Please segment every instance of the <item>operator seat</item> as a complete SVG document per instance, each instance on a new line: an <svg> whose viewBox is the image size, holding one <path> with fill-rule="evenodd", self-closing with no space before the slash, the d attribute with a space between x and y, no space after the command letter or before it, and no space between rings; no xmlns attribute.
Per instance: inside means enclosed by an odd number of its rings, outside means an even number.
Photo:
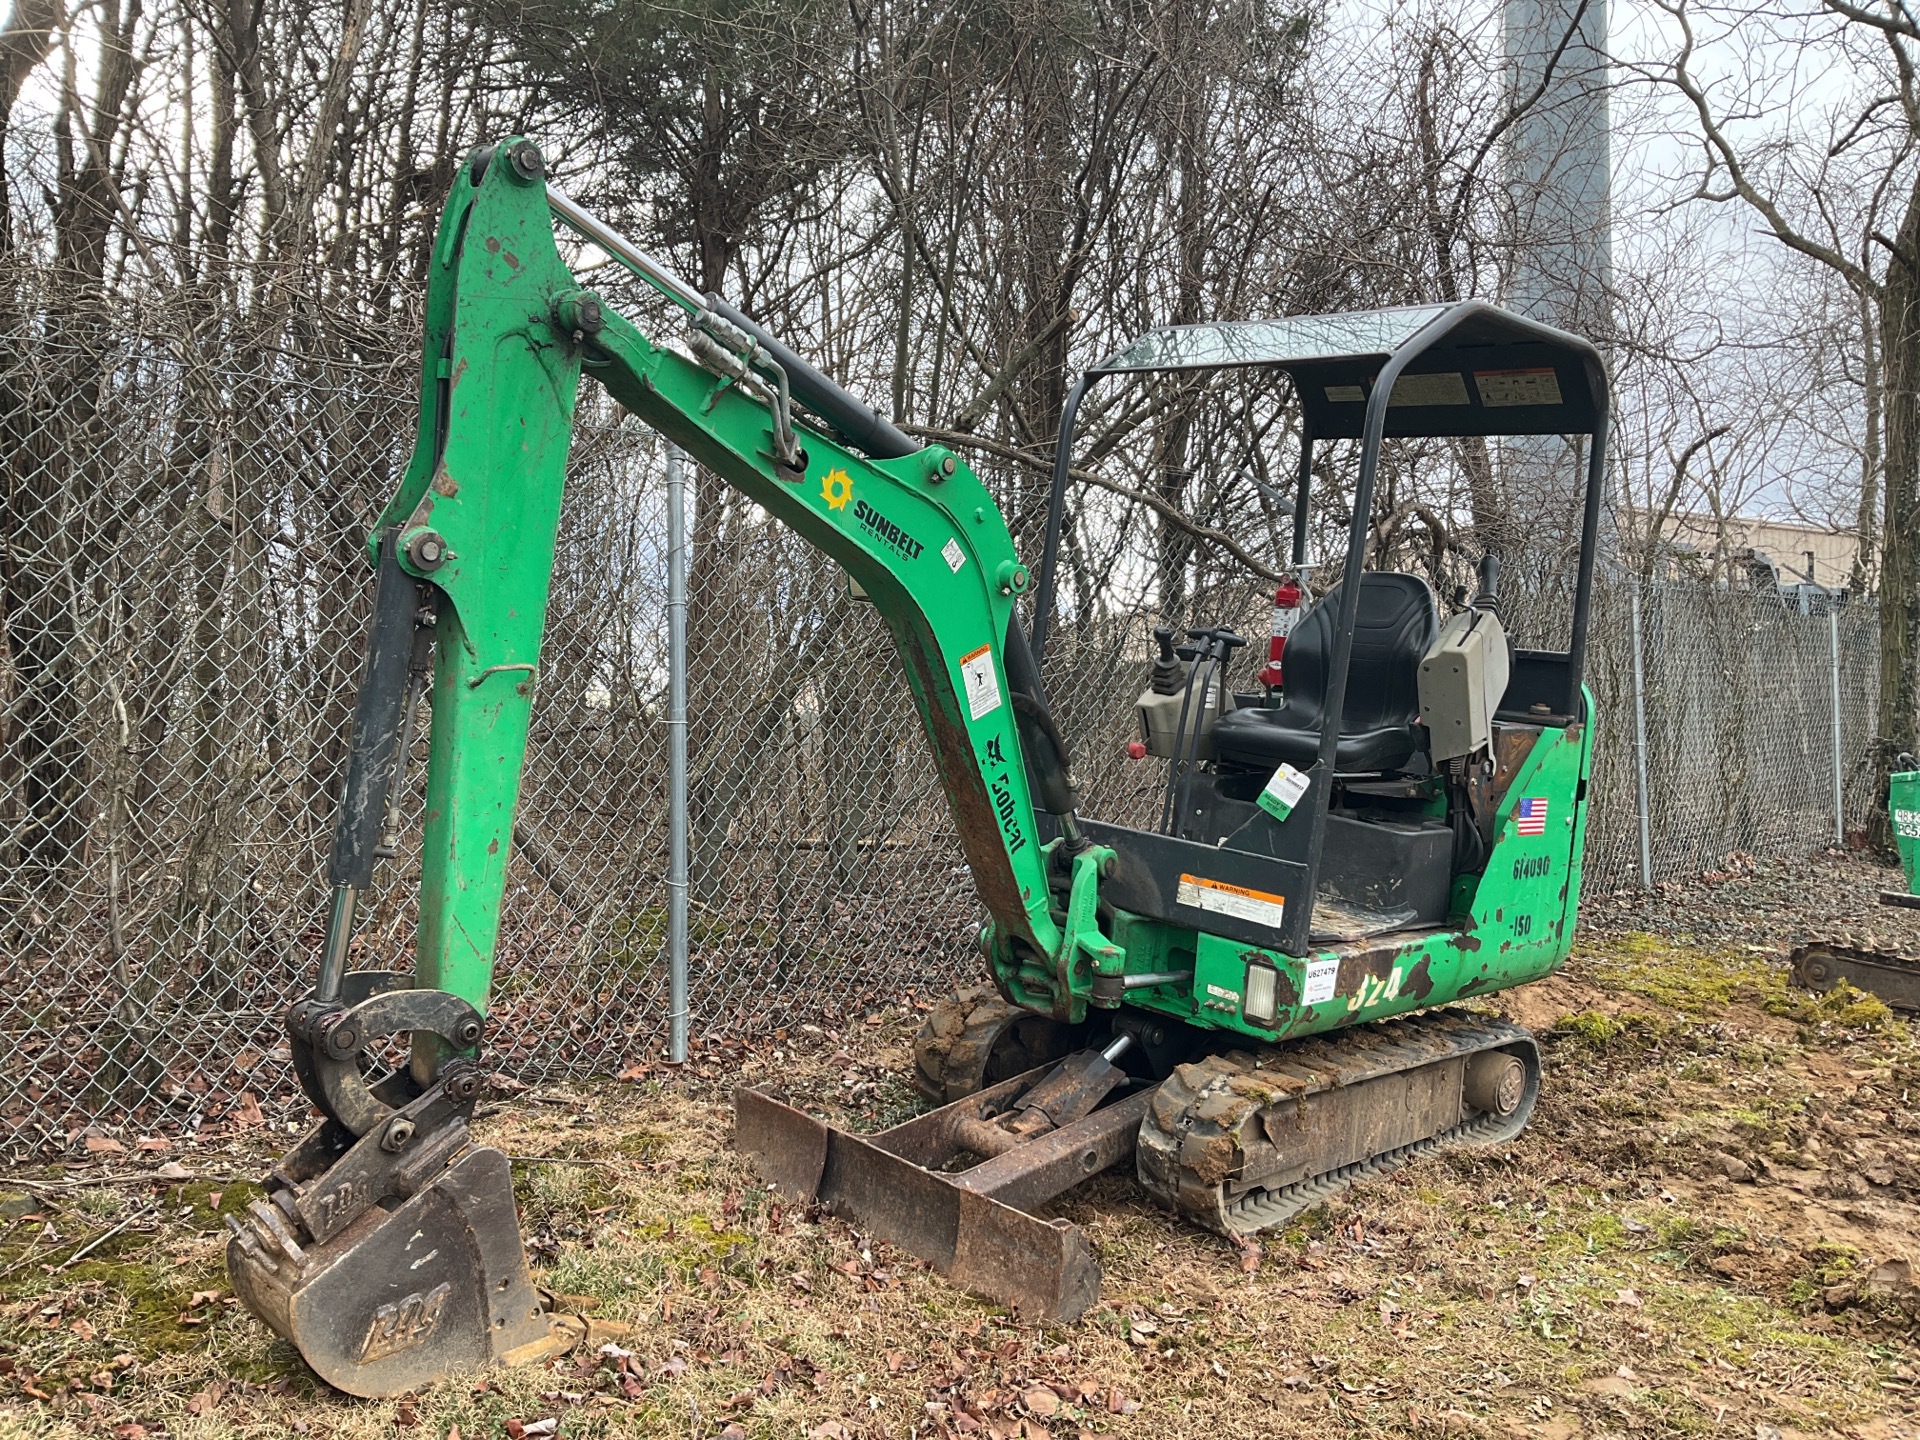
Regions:
<svg viewBox="0 0 1920 1440"><path fill-rule="evenodd" d="M1421 577L1395 571L1362 574L1341 733L1336 748L1335 771L1345 773L1400 770L1422 745L1416 727L1419 709L1417 681L1418 665L1437 637L1438 617L1433 591ZM1304 770L1317 760L1335 630L1343 590L1337 584L1305 615L1288 641L1284 655L1285 701L1280 707L1237 709L1219 718L1211 730L1217 757L1232 766L1271 770L1284 762Z"/></svg>

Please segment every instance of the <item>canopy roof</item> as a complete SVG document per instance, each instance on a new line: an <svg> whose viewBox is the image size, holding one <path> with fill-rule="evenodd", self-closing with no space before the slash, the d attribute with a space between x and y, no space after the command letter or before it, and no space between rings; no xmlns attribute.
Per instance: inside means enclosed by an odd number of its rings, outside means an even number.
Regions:
<svg viewBox="0 0 1920 1440"><path fill-rule="evenodd" d="M1478 300L1360 312L1167 327L1147 332L1100 365L1092 373L1138 373L1259 367L1280 369L1290 375L1315 438L1358 438L1375 379L1388 359L1403 355L1406 361L1388 401L1386 436L1439 436L1591 433L1607 411L1606 375L1600 354L1588 341Z"/></svg>

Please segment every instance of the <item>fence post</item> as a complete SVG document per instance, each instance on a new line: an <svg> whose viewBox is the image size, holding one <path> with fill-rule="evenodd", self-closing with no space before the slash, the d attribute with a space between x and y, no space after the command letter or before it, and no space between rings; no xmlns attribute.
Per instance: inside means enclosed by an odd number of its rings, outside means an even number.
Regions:
<svg viewBox="0 0 1920 1440"><path fill-rule="evenodd" d="M1828 610L1830 653L1830 692L1832 743L1832 774L1836 845L1844 849L1846 841L1844 819L1843 725L1841 708L1840 657L1837 612L1830 605Z"/></svg>
<svg viewBox="0 0 1920 1440"><path fill-rule="evenodd" d="M1636 576L1630 583L1635 733L1636 800L1637 804L1640 872L1643 888L1652 889L1646 711L1642 631L1641 582Z"/></svg>
<svg viewBox="0 0 1920 1440"><path fill-rule="evenodd" d="M689 1050L688 939L687 634L687 569L684 458L677 445L666 445L669 694L668 698L669 828L668 925L670 1060L677 1064L687 1062Z"/></svg>

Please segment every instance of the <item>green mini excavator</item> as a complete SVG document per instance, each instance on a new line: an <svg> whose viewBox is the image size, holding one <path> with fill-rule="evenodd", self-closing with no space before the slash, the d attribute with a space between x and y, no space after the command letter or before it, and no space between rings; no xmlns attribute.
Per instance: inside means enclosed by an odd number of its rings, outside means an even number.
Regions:
<svg viewBox="0 0 1920 1440"><path fill-rule="evenodd" d="M1582 671L1608 403L1602 359L1580 339L1479 302L1152 331L1075 385L1060 434L1043 564L1031 575L985 485L947 448L917 444L722 299L699 294L548 183L539 150L517 137L475 152L453 184L431 259L417 448L368 543L376 596L329 876L334 895L313 989L286 1016L295 1071L323 1118L275 1168L228 1244L235 1291L331 1384L360 1396L399 1393L459 1368L556 1354L583 1332L534 1281L521 1245L506 1157L469 1131L484 1079L488 998L578 386L587 373L623 407L838 561L892 633L987 920L978 941L988 984L934 1007L915 1047L917 1081L933 1108L892 1130L858 1137L755 1090L737 1095L737 1144L783 1196L818 1202L930 1261L957 1284L1036 1319L1071 1320L1096 1298L1100 1271L1080 1230L1034 1212L1091 1174L1128 1160L1156 1201L1228 1237L1262 1232L1355 1180L1446 1145L1502 1141L1526 1122L1541 1084L1538 1049L1526 1030L1452 1003L1545 976L1567 955L1577 906L1592 730ZM1236 693L1227 676L1241 638L1223 627L1162 635L1142 661L1141 748L1167 759L1167 791L1155 829L1086 817L1040 675L1076 414L1086 391L1144 374L1262 366L1288 375L1302 421L1292 561L1303 569L1316 443L1360 442L1348 547L1337 578L1291 629L1280 685ZM1444 624L1426 580L1365 567L1375 476L1387 436L1561 435L1588 448L1568 649L1515 649L1502 626L1494 567ZM347 969L357 903L397 831L398 780L422 698L432 697L418 932L411 974ZM576 282L556 246L555 220L609 253L686 313L678 334L650 337ZM391 1072L371 1061L403 1036L411 1060Z"/></svg>

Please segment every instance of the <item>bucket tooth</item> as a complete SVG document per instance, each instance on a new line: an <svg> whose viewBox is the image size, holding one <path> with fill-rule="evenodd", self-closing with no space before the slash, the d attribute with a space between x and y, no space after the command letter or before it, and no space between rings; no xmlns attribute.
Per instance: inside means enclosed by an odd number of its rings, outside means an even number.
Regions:
<svg viewBox="0 0 1920 1440"><path fill-rule="evenodd" d="M496 1148L472 1147L431 1183L390 1209L373 1204L337 1233L317 1244L301 1245L274 1201L257 1202L245 1221L237 1221L226 1259L237 1296L299 1352L321 1379L348 1394L376 1399L418 1389L444 1374L497 1362L522 1363L564 1352L579 1340L579 1324L551 1313L533 1283L522 1251L507 1157Z"/></svg>

